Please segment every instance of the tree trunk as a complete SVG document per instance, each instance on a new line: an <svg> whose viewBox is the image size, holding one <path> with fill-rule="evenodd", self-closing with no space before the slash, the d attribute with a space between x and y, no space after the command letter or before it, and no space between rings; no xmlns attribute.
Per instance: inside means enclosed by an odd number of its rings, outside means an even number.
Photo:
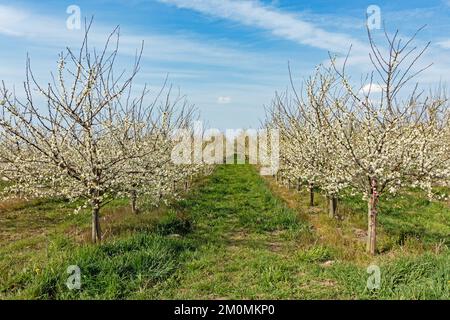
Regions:
<svg viewBox="0 0 450 320"><path fill-rule="evenodd" d="M130 201L132 213L136 214L138 213L137 202L137 192L134 190L132 190L130 194Z"/></svg>
<svg viewBox="0 0 450 320"><path fill-rule="evenodd" d="M329 217L331 218L335 218L336 216L338 202L338 198L337 200L336 196L330 196L329 199Z"/></svg>
<svg viewBox="0 0 450 320"><path fill-rule="evenodd" d="M92 230L91 238L93 243L100 243L101 241L101 237L100 218L99 214L100 210L100 208L98 204L94 204L92 208L92 220L91 224Z"/></svg>
<svg viewBox="0 0 450 320"><path fill-rule="evenodd" d="M187 190L188 192L188 180L185 180L184 188L186 192Z"/></svg>
<svg viewBox="0 0 450 320"><path fill-rule="evenodd" d="M301 189L301 183L300 179L298 179L297 184L297 191L300 191Z"/></svg>
<svg viewBox="0 0 450 320"><path fill-rule="evenodd" d="M368 225L367 248L367 252L371 254L371 255L375 255L376 249L376 233L377 215L378 213L377 208L379 195L377 189L377 182L376 178L371 178L371 193L370 197L368 201Z"/></svg>
<svg viewBox="0 0 450 320"><path fill-rule="evenodd" d="M312 183L309 184L310 198L310 206L313 207L314 205L314 184Z"/></svg>

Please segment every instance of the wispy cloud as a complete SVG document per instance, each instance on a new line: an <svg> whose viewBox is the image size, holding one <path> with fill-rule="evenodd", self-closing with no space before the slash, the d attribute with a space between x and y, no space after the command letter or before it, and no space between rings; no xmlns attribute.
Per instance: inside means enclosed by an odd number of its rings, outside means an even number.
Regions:
<svg viewBox="0 0 450 320"><path fill-rule="evenodd" d="M450 49L450 39L446 40L445 40L437 42L436 45L437 45L442 48L446 49Z"/></svg>
<svg viewBox="0 0 450 320"><path fill-rule="evenodd" d="M22 34L15 29L15 26L22 24L27 20L28 16L24 11L16 9L12 7L4 6L0 5L0 33L11 36L22 36Z"/></svg>
<svg viewBox="0 0 450 320"><path fill-rule="evenodd" d="M158 0L161 2L173 5L181 9L193 10L208 16L214 17L269 31L275 36L300 44L340 54L341 58L336 61L341 64L344 60L342 56L352 47L351 55L347 61L347 65L353 67L359 72L370 72L373 68L369 59L369 52L370 48L366 41L361 41L352 35L340 32L332 32L325 30L323 26L330 25L324 21L328 16L301 12L295 14L277 9L272 5L265 5L257 0L242 1L232 0ZM431 84L432 79L438 79L449 76L446 73L449 68L447 64L448 59L444 49L450 48L450 41L443 41L432 47L424 58L418 63L418 68L427 65L432 62L436 62L434 66L426 70L421 76L421 80ZM406 14L417 16L423 14L423 9L418 10L402 11L403 20ZM342 21L351 21L361 30L361 25L357 26L357 19L346 17L338 17ZM383 12L388 16L395 16L395 12ZM426 11L428 16L432 14L431 9ZM381 43L379 49L384 51ZM449 4L450 0L446 0Z"/></svg>
<svg viewBox="0 0 450 320"><path fill-rule="evenodd" d="M120 47L121 54L134 55L144 40L144 58L170 62L186 62L191 63L221 65L226 66L235 65L237 61L257 61L259 54L249 53L210 41L207 43L201 39L181 35L151 34L138 34L122 26L121 30ZM70 30L66 28L66 20L67 16L63 15L57 17L40 15L21 7L0 5L0 34L11 37L19 37L46 47L51 46L62 48L66 46L76 46L80 44L83 36L83 30ZM102 46L107 36L113 29L113 25L108 26L95 21L89 39L92 46ZM263 55L259 58L263 60Z"/></svg>
<svg viewBox="0 0 450 320"><path fill-rule="evenodd" d="M348 72L356 83L361 74L372 70L368 54L370 48L367 44L364 29L364 8L357 8L351 12L314 10L315 4L311 4L308 10L299 10L297 5L286 5L288 1L245 0L145 0L133 1L133 5L118 5L118 0L108 0L112 10L120 10L124 18L121 28L120 61L126 70L131 57L144 39L144 54L137 82L159 85L169 73L169 79L201 109L203 115L215 125L231 126L255 123L252 119L264 116L262 105L269 103L274 90L284 90L288 83L287 61L291 61L294 78L300 81L327 57L327 51L337 54L340 62L352 44L352 51L348 64ZM0 76L9 82L19 84L24 76L24 62L26 50L30 50L33 66L41 70L39 76L46 74L54 67L56 54L66 46L77 48L83 35L83 30L67 30L66 24L67 15L64 10L56 11L43 3L28 6L9 4L0 6L0 40L2 48L9 47L0 53ZM438 39L420 61L419 68L432 62L436 63L417 78L420 82L432 86L440 80L449 80L450 70L450 41L444 32L438 34L431 31L418 39L425 43L429 40ZM101 13L103 7L87 1L82 7L97 13L90 37L91 48L104 45L105 37L114 27L116 22ZM424 15L423 8L412 10L411 14L393 12L383 8L383 18L392 23L387 25L393 28L397 26L410 35L417 20ZM145 3L142 10L168 11L177 23L150 19L131 22L127 15L138 6ZM220 21L210 29L198 27L210 24L211 19ZM428 8L427 17L436 17L435 8ZM378 30L374 37L378 40L383 37L383 32ZM239 112L246 115L237 119L233 115ZM288 40L284 42L270 40L274 38ZM439 6L444 15L447 7ZM236 32L242 27L245 34ZM199 19L199 14L204 16L205 20ZM372 86L372 92L380 89ZM226 108L215 107L226 104ZM380 41L380 51L384 42ZM438 21L449 21L444 18Z"/></svg>
<svg viewBox="0 0 450 320"><path fill-rule="evenodd" d="M148 82L157 92L167 75L175 90L180 89L201 111L204 116L217 126L238 125L237 121L248 124L263 104L270 99L272 94L287 78L287 58L281 58L270 52L259 52L223 39L217 39L197 33L142 31L136 32L129 24L123 24L121 30L118 67L128 69L130 60L128 56L134 56L142 41L145 42L141 71L138 75L135 88ZM46 10L37 11L31 7L0 4L0 47L9 49L0 51L0 80L5 80L7 85L20 88L25 76L24 63L27 51L29 51L33 70L39 82L49 80L49 72L55 68L56 55L67 46L75 50L81 43L84 30L67 30L66 25L66 15L64 11L60 14L40 14ZM115 23L97 19L94 23L89 38L91 48L103 46L107 36L115 27ZM241 119L229 116L230 112L242 112L249 115ZM227 103L226 115L222 109L210 107ZM222 95L226 89L227 95Z"/></svg>
<svg viewBox="0 0 450 320"><path fill-rule="evenodd" d="M327 31L290 13L281 11L276 9L272 6L266 6L257 1L215 0L158 0L161 2L174 5L180 8L190 9L208 15L240 23L244 25L257 27L271 32L273 35L305 45L338 53L346 53L352 44L355 53L366 52L366 46L357 39L346 34Z"/></svg>

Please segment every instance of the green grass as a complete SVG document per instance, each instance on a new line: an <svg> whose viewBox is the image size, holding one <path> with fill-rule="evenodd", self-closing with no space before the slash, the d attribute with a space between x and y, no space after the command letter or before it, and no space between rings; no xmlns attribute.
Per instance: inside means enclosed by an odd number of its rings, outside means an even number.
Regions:
<svg viewBox="0 0 450 320"><path fill-rule="evenodd" d="M297 247L297 239L308 239L312 237L308 224L298 219L296 212L288 208L284 202L273 195L264 181L258 175L255 169L248 165L230 165L219 167L208 183L194 192L193 196L179 204L183 209L189 211L193 220L194 231L185 237L197 245L197 250L193 252L191 257L175 275L158 290L150 293L145 292L139 297L146 298L234 298L272 298L289 297L292 292L290 282L294 280L298 271L296 265L288 265L281 257ZM277 285L283 285L276 290Z"/></svg>
<svg viewBox="0 0 450 320"><path fill-rule="evenodd" d="M138 292L154 285L170 276L180 266L182 252L192 249L187 240L165 236L177 232L184 232L186 218L174 214L171 210L163 213L156 211L146 212L139 216L130 213L126 200L115 200L102 212L107 220L103 221L103 228L110 230L112 234L100 245L92 245L88 243L89 214L77 214L64 219L70 207L59 207L59 201L34 201L20 204L14 208L23 216L16 216L18 230L27 234L19 241L3 241L4 245L0 251L2 275L0 283L0 297L6 298L31 299L119 299L130 298ZM66 271L69 265L76 265L80 267L82 275L82 286L80 290L68 290L66 283L68 275ZM82 238L71 237L70 231L78 225ZM45 235L36 232L37 226L48 229ZM48 220L50 224L42 226L42 220ZM38 216L33 219L27 215L32 213ZM29 219L35 222L26 228ZM6 217L11 218L8 212L2 212Z"/></svg>
<svg viewBox="0 0 450 320"><path fill-rule="evenodd" d="M386 263L380 263L381 279L381 287L377 290L367 290L366 285L368 274L365 269L359 268L353 264L348 262L340 262L325 272L324 275L328 276L340 284L341 291L338 296L353 299L450 299L450 285L449 281L450 257L448 250L439 256L431 253L427 253L421 256L409 257L404 256Z"/></svg>
<svg viewBox="0 0 450 320"><path fill-rule="evenodd" d="M184 201L184 207L191 212L195 228L187 238L199 244L198 248L176 274L154 291L141 293L140 298L220 299L224 298L239 299L449 299L449 253L445 248L438 254L417 252L404 245L373 258L364 253L364 244L358 238L338 242L333 234L330 238L323 237L313 221L316 217L324 231L344 229L365 228L365 210L357 213L355 208L343 202L341 210L350 212L349 220L335 221L328 218L324 210L311 212L304 204L309 199L303 194L296 200L301 208L291 208L277 194L268 181L260 178L255 169L249 166L221 166L209 182L195 193L193 198ZM366 287L368 275L365 269L374 262L381 267L381 289L370 292ZM429 220L438 220L433 211L425 213ZM318 196L318 207L324 207L324 199ZM381 231L383 237L390 237L390 232ZM397 218L400 225L402 219L407 221L407 216ZM437 207L446 209L444 205L437 203ZM430 239L429 250L435 239Z"/></svg>
<svg viewBox="0 0 450 320"><path fill-rule="evenodd" d="M17 298L28 297L43 299L121 299L129 297L138 292L153 286L157 283L168 278L178 267L180 261L178 257L183 251L188 249L186 242L175 239L170 239L155 235L138 233L133 235L98 246L86 246L79 248L75 248L69 244L60 243L53 246L50 253L51 257L47 266L42 271L38 268L22 272L7 285L3 290L13 291ZM66 272L69 265L77 265L81 271L81 290L68 290L66 283L68 275Z"/></svg>
<svg viewBox="0 0 450 320"><path fill-rule="evenodd" d="M424 192L412 189L406 191L395 197L389 196L385 196L381 198L379 209L379 222L383 229L391 238L391 246L396 245L402 245L409 241L417 241L428 247L438 243L449 246L450 242L450 207L447 203L439 201L429 201ZM346 214L358 214L367 210L367 203L363 201L357 196L346 196L343 202L347 210Z"/></svg>
<svg viewBox="0 0 450 320"><path fill-rule="evenodd" d="M104 224L109 233L102 245L92 246L75 235L88 231L89 215L68 215L67 203L56 201L41 201L10 206L0 216L0 224L7 227L1 238L0 263L3 272L0 281L0 298L78 299L346 299L450 299L450 255L447 247L449 231L449 211L447 203L426 201L420 193L412 190L397 198L388 199L382 203L380 219L380 253L374 258L364 253L364 241L358 234L364 231L366 226L366 214L365 203L355 197L346 197L339 205L342 220L329 219L325 210L325 199L318 194L316 209L308 208L308 194L295 192L275 185L272 179L260 177L254 167L249 165L222 165L210 176L199 182L197 187L185 199L173 204L170 208L146 209L138 216L130 214L125 198L114 201L106 211ZM68 265L79 265L82 275L81 290L69 290L65 285ZM379 290L368 290L366 286L368 275L366 269L372 263L381 268L381 286Z"/></svg>

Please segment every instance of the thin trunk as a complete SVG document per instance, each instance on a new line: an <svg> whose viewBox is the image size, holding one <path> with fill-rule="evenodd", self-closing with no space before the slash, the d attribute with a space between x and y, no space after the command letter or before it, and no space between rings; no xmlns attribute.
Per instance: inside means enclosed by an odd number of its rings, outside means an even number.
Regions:
<svg viewBox="0 0 450 320"><path fill-rule="evenodd" d="M371 255L375 255L376 249L376 229L378 209L377 208L379 195L377 189L377 182L376 178L371 178L371 193L370 197L368 201L368 225L367 248L367 252L371 254Z"/></svg>
<svg viewBox="0 0 450 320"><path fill-rule="evenodd" d="M138 213L137 202L137 194L136 190L132 190L130 194L130 201L132 213L136 214Z"/></svg>
<svg viewBox="0 0 450 320"><path fill-rule="evenodd" d="M335 218L336 216L337 211L338 199L334 196L330 196L329 199L329 217L331 218Z"/></svg>
<svg viewBox="0 0 450 320"><path fill-rule="evenodd" d="M297 184L297 191L300 191L301 189L301 184L300 179L298 179Z"/></svg>
<svg viewBox="0 0 450 320"><path fill-rule="evenodd" d="M312 183L311 182L309 186L310 196L310 206L313 207L314 205L314 184Z"/></svg>
<svg viewBox="0 0 450 320"><path fill-rule="evenodd" d="M100 243L101 241L101 237L100 218L100 214L99 216L100 209L98 204L94 204L92 208L92 220L91 225L92 229L91 238L93 243Z"/></svg>
<svg viewBox="0 0 450 320"><path fill-rule="evenodd" d="M185 180L184 188L186 192L187 190L188 192L188 185L189 187L188 180Z"/></svg>

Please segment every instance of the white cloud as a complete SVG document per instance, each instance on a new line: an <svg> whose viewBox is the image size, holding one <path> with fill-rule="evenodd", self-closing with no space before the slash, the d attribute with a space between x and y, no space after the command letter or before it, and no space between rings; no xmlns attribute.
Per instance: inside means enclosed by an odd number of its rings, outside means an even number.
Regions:
<svg viewBox="0 0 450 320"><path fill-rule="evenodd" d="M222 104L229 104L231 101L231 97L227 96L219 96L217 99L217 103Z"/></svg>
<svg viewBox="0 0 450 320"><path fill-rule="evenodd" d="M303 20L292 14L277 10L272 7L265 6L258 1L215 0L158 0L161 2L175 5L180 8L190 9L208 15L237 22L249 26L253 26L270 31L273 35L305 45L338 53L346 53L351 45L353 46L353 52L359 54L367 52L367 47L358 40L346 34L326 31L309 22Z"/></svg>
<svg viewBox="0 0 450 320"><path fill-rule="evenodd" d="M449 40L445 40L437 42L436 45L437 45L442 48L445 49L450 49L450 38Z"/></svg>
<svg viewBox="0 0 450 320"><path fill-rule="evenodd" d="M366 94L371 93L371 94L375 93L379 93L383 92L384 87L378 84L372 83L373 84L369 83L362 87L359 93L364 94Z"/></svg>
<svg viewBox="0 0 450 320"><path fill-rule="evenodd" d="M229 66L236 65L236 61L252 61L256 67L258 60L258 54L245 52L225 46L218 42L211 41L207 43L202 39L180 35L152 34L137 34L122 26L120 42L120 54L134 55L144 40L144 48L143 57L149 59L168 62L183 62ZM80 46L83 36L83 30L68 30L66 26L65 15L58 17L49 16L37 14L26 8L11 6L0 5L0 34L10 37L16 37L33 42L45 48L52 47L61 49L67 46ZM89 38L91 46L99 47L103 46L107 36L115 26L108 26L94 21ZM262 54L259 60L263 61L264 57Z"/></svg>
<svg viewBox="0 0 450 320"><path fill-rule="evenodd" d="M210 16L235 22L269 31L275 36L301 44L341 54L340 58L336 60L338 64L343 63L344 59L341 55L346 53L351 45L352 51L347 62L348 66L355 67L358 72L369 72L373 70L369 57L370 47L366 42L362 42L353 36L343 33L325 31L324 25L332 26L322 19L332 18L317 14L311 20L311 14L304 13L294 14L274 8L272 3L270 7L257 0L240 1L234 0L158 0L161 2L174 5L179 8L189 9ZM420 82L432 84L442 80L448 79L450 72L448 53L444 49L450 49L450 40L442 41L432 48L427 53L415 67L420 68L424 67L432 62L436 63L420 75ZM423 9L414 11L409 15L423 15ZM417 41L419 47L427 42ZM380 44L379 49L384 52L385 48ZM371 92L381 89L373 87ZM450 0L445 0L448 5Z"/></svg>
<svg viewBox="0 0 450 320"><path fill-rule="evenodd" d="M21 10L11 7L0 5L0 33L11 36L24 36L13 27L21 24L26 24L29 17L27 13Z"/></svg>
<svg viewBox="0 0 450 320"><path fill-rule="evenodd" d="M144 58L150 61L139 75L139 80L154 83L163 80L168 72L170 79L175 78L177 83L193 102L202 109L202 114L216 123L230 126L236 121L235 117L228 117L235 111L245 111L249 119L253 117L264 117L262 109L256 108L271 100L273 90L282 90L288 79L286 61L294 58L290 52L277 53L249 51L250 46L239 46L231 41L214 39L208 36L201 36L181 34L134 33L125 24L120 31L122 35L120 49L122 54L133 55L143 39L145 41ZM368 56L369 46L361 42L355 37L334 31L350 29L342 26L341 21L331 23L332 17L316 14L302 13L294 14L274 8L275 2L269 7L258 1L210 0L158 0L207 15L267 31L278 37L292 42L338 53L346 53L350 45L354 45L348 65L357 68L358 73L372 70ZM7 64L0 64L0 76L13 79L16 72L16 79L22 79L24 74L23 64L26 48L32 48L31 55L33 65L48 73L50 63L54 63L54 58L57 52L67 46L78 46L82 35L82 31L71 31L66 29L66 15L56 16L40 15L26 7L0 5L0 31L2 46L8 46L7 40L11 38L11 50L4 51L0 56L9 59ZM432 46L424 59L424 64L433 61L437 63L417 78L422 83L433 85L440 80L448 80L450 73L450 58L447 51L450 47L450 40L442 40L438 45ZM90 38L91 46L99 46L104 43L106 34L110 32L113 25L103 24L95 21ZM303 61L299 59L293 61L302 66L301 75L307 74L317 61L312 56ZM211 101L220 104L228 104L226 108L209 108ZM208 65L227 67L209 70ZM381 89L372 87L371 93ZM249 120L242 119L242 125ZM239 106L235 105L234 101L239 101ZM15 49L17 54L10 53ZM298 67L292 69L298 72Z"/></svg>

